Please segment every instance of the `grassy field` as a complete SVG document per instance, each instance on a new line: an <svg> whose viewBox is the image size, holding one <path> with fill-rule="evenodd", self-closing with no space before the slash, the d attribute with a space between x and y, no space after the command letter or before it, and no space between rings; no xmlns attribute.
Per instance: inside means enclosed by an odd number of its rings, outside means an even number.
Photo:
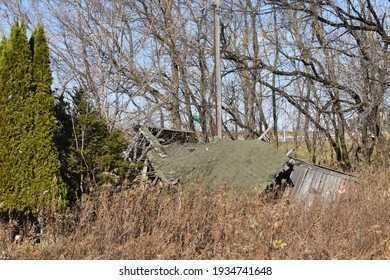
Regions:
<svg viewBox="0 0 390 280"><path fill-rule="evenodd" d="M261 195L238 193L225 187L212 191L203 186L183 186L137 187L114 194L103 193L97 198L84 200L76 210L47 219L40 240L40 244L34 244L34 239L24 235L17 241L10 240L11 226L2 224L0 234L0 258L5 259L390 259L390 176L386 168L376 169L365 167L356 173L360 181L358 185L341 194L338 200L331 205L325 206L318 200L311 209L306 209L301 205L294 202L291 197L286 196L278 200L270 200Z"/></svg>

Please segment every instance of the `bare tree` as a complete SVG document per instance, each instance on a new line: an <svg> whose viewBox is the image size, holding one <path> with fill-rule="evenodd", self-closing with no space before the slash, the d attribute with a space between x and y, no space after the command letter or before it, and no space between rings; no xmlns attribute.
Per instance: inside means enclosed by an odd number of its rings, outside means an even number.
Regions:
<svg viewBox="0 0 390 280"><path fill-rule="evenodd" d="M263 25L261 26L264 34L262 52L265 57L259 57L231 48L225 50L225 58L236 64L235 72L241 72L245 69L261 69L262 74L258 80L261 85L272 90L292 105L306 120L305 131L309 130L309 123L327 138L333 149L337 160L345 170L351 168L351 155L357 155L365 160L370 161L375 147L382 133L378 119L383 100L389 89L388 47L389 43L388 26L388 18L381 2L375 3L368 1L347 1L344 7L333 1L298 1L276 0L274 1L264 1L257 13L263 22L269 20L269 12L274 8L277 13L289 14L294 13L294 17L281 17L278 26L278 38ZM348 120L352 119L359 119L360 127L359 132L354 134ZM268 58L273 55L269 52L268 45L277 48L278 64ZM297 93L293 90L303 84L307 94ZM267 78L275 75L282 81L276 84ZM247 6L243 11L244 16L248 14ZM250 60L252 65L246 65ZM356 81L357 76L362 77ZM351 138L353 143L348 143Z"/></svg>
<svg viewBox="0 0 390 280"><path fill-rule="evenodd" d="M224 129L228 132L234 130L242 132L249 138L257 137L272 124L276 142L279 130L286 124L291 130L301 130L313 161L319 161L317 144L324 136L332 148L335 158L345 170L350 169L354 160L371 161L379 142L384 138L382 131L390 84L389 65L389 7L383 1L361 0L334 1L330 0L224 0L221 9L221 49L222 53ZM127 127L138 122L183 129L196 130L195 118L205 139L215 127L214 100L212 82L213 65L212 2L205 0L190 1L168 0L122 0L114 1L92 0L75 0L53 1L43 0L10 2L3 0L0 7L2 17L10 22L12 17L23 15L31 22L44 21L51 46L57 87L64 89L75 86L82 87L88 94L97 111L104 117L110 129L118 126ZM298 145L298 135L297 131L294 137Z"/></svg>

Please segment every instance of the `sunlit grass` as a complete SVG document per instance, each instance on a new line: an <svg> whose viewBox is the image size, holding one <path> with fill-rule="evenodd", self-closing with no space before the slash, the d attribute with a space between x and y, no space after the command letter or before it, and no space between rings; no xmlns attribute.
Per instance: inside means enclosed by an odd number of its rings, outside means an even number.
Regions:
<svg viewBox="0 0 390 280"><path fill-rule="evenodd" d="M162 186L158 187L146 185L124 190L116 194L102 193L97 199L87 198L80 205L79 210L60 215L54 215L52 219L48 219L41 237L41 244L33 244L33 238L26 237L20 242L11 242L9 237L10 229L7 225L1 225L0 239L2 258L13 259L390 259L390 216L387 211L390 207L390 175L386 168L372 168L364 165L356 174L359 179L359 183L341 194L333 204L325 206L318 200L309 210L300 204L295 203L291 197L286 196L278 200L267 200L260 194L230 191L227 185L215 190L197 184L189 188L173 186Z"/></svg>

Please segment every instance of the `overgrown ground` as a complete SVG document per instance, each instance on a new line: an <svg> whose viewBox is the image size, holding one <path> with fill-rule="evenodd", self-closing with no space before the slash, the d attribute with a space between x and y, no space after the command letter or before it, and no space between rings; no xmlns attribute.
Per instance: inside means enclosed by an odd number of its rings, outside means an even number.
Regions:
<svg viewBox="0 0 390 280"><path fill-rule="evenodd" d="M319 202L309 209L295 203L288 196L278 200L267 200L261 195L238 193L224 186L213 192L202 186L190 186L179 188L175 186L151 187L139 187L122 191L113 195L103 192L99 198L83 200L78 210L62 215L56 215L45 225L40 244L34 244L33 238L23 237L17 242L10 240L10 225L3 225L0 232L0 254L3 259L390 259L390 176L387 168L377 169L365 167L358 174L360 182L357 186L342 193L334 204L325 207Z"/></svg>

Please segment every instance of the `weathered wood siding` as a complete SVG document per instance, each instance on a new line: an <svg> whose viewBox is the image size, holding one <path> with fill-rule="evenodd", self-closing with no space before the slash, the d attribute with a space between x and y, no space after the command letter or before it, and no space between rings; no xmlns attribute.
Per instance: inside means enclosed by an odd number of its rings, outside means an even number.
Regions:
<svg viewBox="0 0 390 280"><path fill-rule="evenodd" d="M314 194L320 194L328 202L332 201L335 198L339 191L350 186L355 182L355 178L348 174L320 166L308 163L304 161L293 158L290 158L289 164L292 168L292 172L290 178L293 184L291 194L299 201L305 200L310 202Z"/></svg>

